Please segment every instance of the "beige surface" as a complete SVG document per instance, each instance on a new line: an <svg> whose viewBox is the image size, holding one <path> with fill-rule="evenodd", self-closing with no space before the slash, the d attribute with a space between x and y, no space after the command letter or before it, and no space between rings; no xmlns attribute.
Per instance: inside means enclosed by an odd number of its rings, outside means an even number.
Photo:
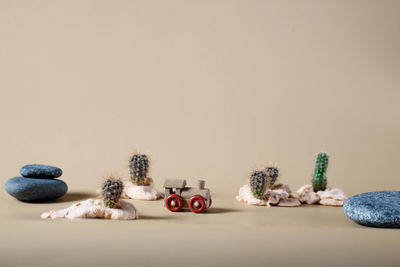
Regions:
<svg viewBox="0 0 400 267"><path fill-rule="evenodd" d="M320 207L282 208L249 207L234 200L237 190L245 182L248 171L274 161L281 167L282 181L295 190L311 179L315 153L324 148L332 155L327 177L332 187L340 187L348 194L384 189L399 189L400 99L400 60L400 1L104 1L0 1L0 182L17 175L19 167L28 163L46 163L61 166L71 194L55 204L30 204L18 202L2 191L0 195L0 266L187 266L189 259L193 266L400 266L399 242L400 231L364 228L346 219L341 208ZM78 193L94 192L106 174L117 173L126 177L128 156L135 149L148 153L152 160L151 176L160 190L165 178L185 178L192 185L197 178L204 178L212 190L215 210L203 215L169 213L160 202L134 202L143 220L124 222L95 220L75 221L39 219L43 211L67 207L75 201L89 197Z"/></svg>

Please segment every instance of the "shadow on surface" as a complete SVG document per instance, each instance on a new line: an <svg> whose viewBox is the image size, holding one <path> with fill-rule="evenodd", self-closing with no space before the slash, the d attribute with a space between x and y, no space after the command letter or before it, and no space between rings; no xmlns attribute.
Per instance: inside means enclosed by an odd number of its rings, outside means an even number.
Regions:
<svg viewBox="0 0 400 267"><path fill-rule="evenodd" d="M175 217L171 216L153 216L143 215L139 215L138 219L141 220L164 220L175 219Z"/></svg>
<svg viewBox="0 0 400 267"><path fill-rule="evenodd" d="M21 201L24 202L35 204L40 204L59 203L71 202L75 201L84 200L90 198L97 198L97 196L98 195L85 192L70 192L72 193L68 193L64 196L58 199L53 200L41 201Z"/></svg>
<svg viewBox="0 0 400 267"><path fill-rule="evenodd" d="M225 208L209 208L209 210L208 208L204 214L216 214L227 213L237 212L241 211L237 209Z"/></svg>
<svg viewBox="0 0 400 267"><path fill-rule="evenodd" d="M69 202L73 201L84 200L90 198L97 198L98 196L97 194L84 192L70 192L72 193L68 193L64 196L59 199L57 199L53 202L59 203L64 202Z"/></svg>

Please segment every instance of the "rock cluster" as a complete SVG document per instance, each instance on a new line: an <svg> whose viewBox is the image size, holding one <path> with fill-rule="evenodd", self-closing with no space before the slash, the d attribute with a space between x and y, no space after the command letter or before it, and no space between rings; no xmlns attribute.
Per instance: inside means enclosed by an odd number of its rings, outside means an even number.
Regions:
<svg viewBox="0 0 400 267"><path fill-rule="evenodd" d="M347 198L343 191L337 187L332 189L328 188L323 191L314 192L313 186L308 184L301 187L297 192L297 196L300 202L306 204L318 204L328 206L334 206L338 207L343 205Z"/></svg>
<svg viewBox="0 0 400 267"><path fill-rule="evenodd" d="M251 205L268 206L294 207L303 204L318 204L328 206L343 206L343 205L347 198L342 190L338 188L331 189L329 188L323 191L314 192L312 185L303 185L295 194L291 191L288 185L282 184L275 184L271 189L267 189L264 198L259 199L253 196L250 187L247 183L239 189L239 194L235 197L239 202L243 202Z"/></svg>
<svg viewBox="0 0 400 267"><path fill-rule="evenodd" d="M242 186L239 190L239 194L236 198L239 202L243 202L251 205L266 206L274 206L289 207L300 206L301 204L299 200L292 193L288 185L280 184L275 184L272 189L267 189L264 198L262 199L255 198L251 191L250 186L247 184Z"/></svg>

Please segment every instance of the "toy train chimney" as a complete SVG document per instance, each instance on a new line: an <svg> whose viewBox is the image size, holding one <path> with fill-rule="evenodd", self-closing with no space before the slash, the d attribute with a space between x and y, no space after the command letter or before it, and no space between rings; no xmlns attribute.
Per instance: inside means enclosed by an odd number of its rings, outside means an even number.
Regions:
<svg viewBox="0 0 400 267"><path fill-rule="evenodd" d="M204 189L205 187L205 181L203 180L198 180L198 185L199 189Z"/></svg>

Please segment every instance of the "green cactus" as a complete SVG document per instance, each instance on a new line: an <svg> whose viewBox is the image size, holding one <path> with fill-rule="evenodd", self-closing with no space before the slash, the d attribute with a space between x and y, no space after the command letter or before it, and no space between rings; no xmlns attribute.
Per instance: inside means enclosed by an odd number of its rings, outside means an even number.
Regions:
<svg viewBox="0 0 400 267"><path fill-rule="evenodd" d="M326 174L328 163L328 161L329 157L327 153L321 152L317 154L316 162L314 172L314 176L312 181L313 187L314 192L323 191L326 189L327 181Z"/></svg>
<svg viewBox="0 0 400 267"><path fill-rule="evenodd" d="M249 183L251 191L254 197L261 199L263 198L267 187L267 179L268 179L267 175L264 171L260 171L256 170L257 171L252 172L249 178Z"/></svg>
<svg viewBox="0 0 400 267"><path fill-rule="evenodd" d="M130 157L129 165L130 175L133 183L137 185L144 185L146 184L146 180L147 174L149 167L149 161L146 155L142 154L135 154Z"/></svg>
<svg viewBox="0 0 400 267"><path fill-rule="evenodd" d="M102 189L102 194L104 206L110 208L115 208L117 205L123 191L123 183L119 178L109 177L104 181Z"/></svg>
<svg viewBox="0 0 400 267"><path fill-rule="evenodd" d="M271 164L265 168L265 172L267 176L267 188L272 189L273 186L278 178L279 174L279 169L275 166Z"/></svg>

